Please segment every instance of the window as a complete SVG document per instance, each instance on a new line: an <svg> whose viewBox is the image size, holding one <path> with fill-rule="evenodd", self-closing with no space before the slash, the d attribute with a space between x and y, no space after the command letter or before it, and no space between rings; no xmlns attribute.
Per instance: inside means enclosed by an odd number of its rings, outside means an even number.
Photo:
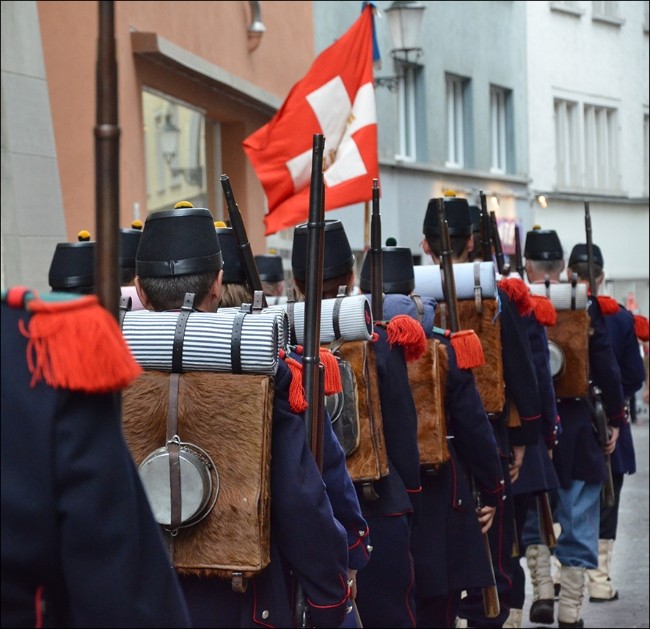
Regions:
<svg viewBox="0 0 650 629"><path fill-rule="evenodd" d="M592 1L593 11L593 15L595 16L613 18L619 18L619 3L615 1L609 1L602 0L598 1Z"/></svg>
<svg viewBox="0 0 650 629"><path fill-rule="evenodd" d="M514 149L512 134L511 90L498 87L490 86L490 112L491 134L491 172L504 174L513 170L513 160L512 156Z"/></svg>
<svg viewBox="0 0 650 629"><path fill-rule="evenodd" d="M584 13L584 10L580 8L578 1L566 0L564 1L560 0L550 1L549 5L552 11L560 12L572 15L579 17Z"/></svg>
<svg viewBox="0 0 650 629"><path fill-rule="evenodd" d="M398 94L399 100L399 107L398 118L399 122L398 133L398 139L399 145L396 159L402 161L414 161L416 158L416 109L415 105L416 93L416 67L411 65L404 65L402 70L403 72L403 77Z"/></svg>
<svg viewBox="0 0 650 629"><path fill-rule="evenodd" d="M555 99L554 103L555 123L557 183L558 187L580 187L581 183L579 157L579 143L577 113L577 104L571 101Z"/></svg>
<svg viewBox="0 0 650 629"><path fill-rule="evenodd" d="M592 4L592 17L593 21L601 22L620 27L626 21L620 17L619 8L619 2L613 1L594 1Z"/></svg>
<svg viewBox="0 0 650 629"><path fill-rule="evenodd" d="M143 89L142 98L144 129L148 211L171 208L179 199L189 200L196 207L209 207L207 200L207 186L205 180L206 148L206 120L203 112L162 94Z"/></svg>
<svg viewBox="0 0 650 629"><path fill-rule="evenodd" d="M447 167L463 168L466 164L466 132L465 123L467 116L466 92L469 84L469 80L458 76L447 75L446 83L447 95Z"/></svg>
<svg viewBox="0 0 650 629"><path fill-rule="evenodd" d="M584 109L584 121L585 179L584 183L586 188L602 190L615 190L619 188L618 135L617 113L615 109L585 104Z"/></svg>

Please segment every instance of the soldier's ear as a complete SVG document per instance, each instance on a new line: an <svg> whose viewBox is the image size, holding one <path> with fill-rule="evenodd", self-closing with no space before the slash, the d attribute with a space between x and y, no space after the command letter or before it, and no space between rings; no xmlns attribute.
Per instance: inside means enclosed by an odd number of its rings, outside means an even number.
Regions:
<svg viewBox="0 0 650 629"><path fill-rule="evenodd" d="M143 306L146 310L154 310L143 289L140 283L139 276L134 277L134 283L137 295L141 302Z"/></svg>
<svg viewBox="0 0 650 629"><path fill-rule="evenodd" d="M210 289L210 295L216 305L220 302L223 290L222 286L223 270L220 270L217 276Z"/></svg>

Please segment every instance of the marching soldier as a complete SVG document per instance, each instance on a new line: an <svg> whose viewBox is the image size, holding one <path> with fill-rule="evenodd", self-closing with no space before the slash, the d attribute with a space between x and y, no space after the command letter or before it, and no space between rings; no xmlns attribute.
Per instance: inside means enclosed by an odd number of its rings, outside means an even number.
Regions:
<svg viewBox="0 0 650 629"><path fill-rule="evenodd" d="M181 574L180 580L187 599L193 627L213 627L294 626L290 572L297 578L305 594L309 618L315 627L338 626L344 619L350 589L347 581L348 559L346 533L335 518L317 464L307 445L304 418L292 410L289 397L292 375L284 361L279 361L275 379L271 441L271 561L267 567L252 577L245 592L234 592L230 580ZM216 312L222 292L222 257L218 238L209 209L181 207L173 210L157 212L147 217L136 259L136 288L143 303L148 309L160 311L180 309L187 291L195 294L195 309L204 312Z"/></svg>
<svg viewBox="0 0 650 629"><path fill-rule="evenodd" d="M41 296L21 288L10 289L2 298L2 472L1 476L2 524L2 627L191 627L186 604L122 432L118 393L142 373L129 352L115 321L93 295L76 296L53 293Z"/></svg>
<svg viewBox="0 0 650 629"><path fill-rule="evenodd" d="M96 241L92 240L89 231L83 230L78 233L78 242L66 242L57 244L50 266L48 276L49 285L53 291L81 294L91 294L94 290L94 261L96 245Z"/></svg>
<svg viewBox="0 0 650 629"><path fill-rule="evenodd" d="M550 508L547 492L555 490L559 483L552 461L552 451L557 440L559 424L555 393L551 371L546 326L555 324L556 313L550 300L543 296L520 296L520 301L532 300L524 309L528 314L522 316L529 340L538 382L541 415L540 436L536 444L527 446L518 477L512 483L512 489L517 540L512 553L512 587L509 616L502 626L515 628L521 626L525 596L525 574L520 560L525 547L522 535L526 524L528 511L534 509L536 515L535 524L542 522L537 515L536 502ZM473 236L473 250L469 257L474 260L484 259L481 229L481 210L476 206L470 206ZM535 600L530 608L531 622L553 622L553 602ZM524 279L512 272L504 281L503 285L514 284L515 289ZM526 554L531 558L536 549L532 548ZM535 570L534 557L531 564L531 571ZM551 522L546 520L546 526L550 528ZM521 261L517 260L518 269Z"/></svg>
<svg viewBox="0 0 650 629"><path fill-rule="evenodd" d="M610 573L613 549L616 536L621 493L625 474L632 474L636 472L636 463L631 428L628 422L621 426L616 446L611 455L611 462L614 492L614 506L608 507L601 499L600 512L600 529L598 545L598 568L587 570L590 602L604 602L618 599L618 591L612 586ZM635 404L635 393L643 386L645 371L635 331L635 318L628 310L610 298L598 298L607 304L605 320L615 354L621 373L623 391L628 404ZM587 246L583 244L576 244L572 250L568 261L569 273L576 273L581 280L589 281ZM594 261L594 273L597 286L599 290L604 280L604 261L600 248L594 244L593 249Z"/></svg>
<svg viewBox="0 0 650 629"><path fill-rule="evenodd" d="M416 623L413 584L413 568L410 548L412 523L420 491L419 462L417 443L417 420L412 394L410 389L404 348L398 343L389 344L386 328L375 324L376 340L372 343L376 353L377 373L379 378L381 413L388 460L389 473L373 482L374 496L365 493L359 483L355 483L363 514L369 526L373 551L368 565L358 572L356 601L363 625L371 627L414 627ZM338 220L325 220L323 299L336 298L342 285L350 292L355 283L354 258L342 223ZM295 285L300 293L305 294L306 281L307 224L295 227L292 256L292 267Z"/></svg>
<svg viewBox="0 0 650 629"><path fill-rule="evenodd" d="M595 296L590 296L588 307L590 331L588 339L588 361L589 377L602 391L602 402L611 426L611 438L604 446L599 445L593 426L592 412L587 398L560 398L557 403L562 432L554 452L554 461L560 482L557 492L557 504L555 516L561 527L555 554L561 565L558 622L560 627L580 627L584 624L580 616L584 594L585 569L598 567L598 531L601 486L606 477L605 459L603 453L610 454L614 449L620 428L626 423L625 406L620 373L612 348L604 319ZM528 232L525 245L526 273L531 284L543 282L558 283L564 267L563 250L557 233L553 230L534 229Z"/></svg>
<svg viewBox="0 0 650 629"><path fill-rule="evenodd" d="M506 397L506 404L500 412L493 413L490 418L501 456L505 486L505 499L499 503L493 525L489 531L489 536L495 576L499 593L500 611L497 617L489 618L485 615L481 590L470 589L467 596L462 599L458 617L467 619L468 625L476 627L501 627L509 615L512 581L512 565L511 558L514 536L514 507L512 493L512 484L518 477L527 446L534 446L539 440L541 414L537 378L528 336L516 298L511 298L500 284L498 291L500 305L501 337L501 349ZM472 223L468 201L448 195L444 201L452 248L452 259L455 264L467 261L473 248ZM439 222L433 198L429 203L423 222L423 249L437 265L441 259L441 247ZM521 426L516 428L508 428L507 423L510 407L513 403L516 408Z"/></svg>
<svg viewBox="0 0 650 629"><path fill-rule="evenodd" d="M420 474L422 487L420 516L413 522L412 549L414 558L417 620L417 627L454 627L462 591L471 588L491 587L494 583L492 568L485 552L483 535L491 526L496 508L503 496L503 474L495 438L477 389L472 370L458 368L456 353L444 331L434 327L435 301L431 298L411 295L414 288L414 273L410 249L386 246L382 251L384 301L383 306L384 317L388 320L399 314L406 314L420 321L427 337L436 339L444 345L447 358L444 411L446 426L448 458L442 463L421 465ZM477 481L484 505L477 513L473 507L474 500L463 469L468 469ZM361 272L360 287L365 294L371 291L369 256L367 255ZM425 404L433 404L429 393Z"/></svg>
<svg viewBox="0 0 650 629"><path fill-rule="evenodd" d="M363 516L356 492L346 466L345 454L332 428L331 422L326 410L323 434L323 466L321 472L335 517L345 529L348 540L348 581L351 585L351 598L356 597L356 573L366 566L370 558L371 543L368 526ZM223 279L225 287L220 306L225 307L240 307L242 303L251 303L252 296L248 283L233 229L217 222L217 232L223 257L224 267ZM270 266L260 271L260 277L278 278L278 268L273 261ZM289 351L289 358L301 362L302 356Z"/></svg>
<svg viewBox="0 0 650 629"><path fill-rule="evenodd" d="M273 305L279 303L285 296L285 284L286 286L282 257L274 253L267 253L269 254L256 255L254 259L257 267L263 290L269 305Z"/></svg>

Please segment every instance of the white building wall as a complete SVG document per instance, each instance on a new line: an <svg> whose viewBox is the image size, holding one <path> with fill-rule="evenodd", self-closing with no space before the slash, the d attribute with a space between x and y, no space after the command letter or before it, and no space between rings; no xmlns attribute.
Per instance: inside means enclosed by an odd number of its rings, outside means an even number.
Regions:
<svg viewBox="0 0 650 629"><path fill-rule="evenodd" d="M641 314L648 315L648 247L647 132L643 127L649 104L647 2L638 1L617 2L620 20L611 23L594 20L593 2L571 2L578 10L574 13L553 10L552 6L568 3L550 2L526 2L529 153L531 192L534 196L545 194L549 206L545 208L533 200L533 219L544 228L556 229L562 241L567 259L573 244L585 242L584 201L589 201L594 242L603 250L609 294L624 302L629 291L634 291ZM604 192L579 186L568 189L558 186L555 134L554 97L613 108L618 111L619 152L618 188ZM580 152L582 171L584 175L584 153Z"/></svg>
<svg viewBox="0 0 650 629"><path fill-rule="evenodd" d="M2 193L1 197L2 239L1 253L2 289L19 284L41 291L49 291L48 278L42 269L48 269L57 243L66 241L63 208L56 154L36 3L31 1L17 2L2 2L2 68L1 77L2 105Z"/></svg>

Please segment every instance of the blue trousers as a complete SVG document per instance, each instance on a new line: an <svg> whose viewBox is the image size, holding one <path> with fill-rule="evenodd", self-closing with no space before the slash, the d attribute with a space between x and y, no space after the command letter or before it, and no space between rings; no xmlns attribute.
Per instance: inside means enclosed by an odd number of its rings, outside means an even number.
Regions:
<svg viewBox="0 0 650 629"><path fill-rule="evenodd" d="M588 483L578 480L573 480L567 488L557 488L557 501L555 519L561 525L561 531L557 541L555 555L562 565L573 567L597 568L598 564L598 547L600 516L600 499L601 485Z"/></svg>

